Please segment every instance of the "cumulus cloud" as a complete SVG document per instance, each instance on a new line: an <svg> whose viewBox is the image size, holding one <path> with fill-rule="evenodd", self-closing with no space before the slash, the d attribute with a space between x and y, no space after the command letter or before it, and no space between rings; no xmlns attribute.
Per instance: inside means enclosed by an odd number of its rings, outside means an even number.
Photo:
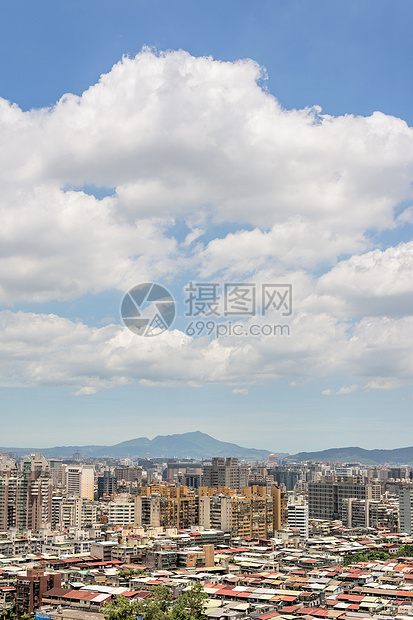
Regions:
<svg viewBox="0 0 413 620"><path fill-rule="evenodd" d="M386 316L396 316L411 315L413 306L413 242L407 242L391 247L384 251L378 249L361 255L354 255L350 259L342 261L327 273L319 278L317 284L317 296L308 301L308 307L317 308L326 308L338 315L345 316L363 316L367 315Z"/></svg>
<svg viewBox="0 0 413 620"><path fill-rule="evenodd" d="M359 252L369 245L368 240L360 235L355 237L345 231L341 233L334 233L321 223L315 223L301 217L296 217L275 225L268 232L255 227L252 231L242 230L229 234L224 238L213 239L199 254L201 262L201 275L206 277L223 270L227 273L252 273L269 267L273 270L278 267L278 272L298 267L310 270L315 268L319 263L332 264L338 255L350 252Z"/></svg>
<svg viewBox="0 0 413 620"><path fill-rule="evenodd" d="M413 363L410 352L413 344L413 319L385 320L376 319L356 327L351 334L346 333L343 325L327 316L300 315L292 322L290 336L229 337L220 339L192 338L176 329L153 338L138 337L125 328L114 325L94 328L53 315L5 311L0 314L0 365L1 386L63 385L72 388L76 396L91 395L101 390L137 381L146 386L172 386L185 385L195 387L220 383L231 385L235 394L245 394L250 386L281 377L295 377L299 380L330 376L336 372L353 374L366 382L364 389L388 389L395 386L396 376L398 386L411 382L413 375ZM338 394L352 393L358 386L354 385L339 389ZM330 389L324 394L334 394Z"/></svg>
<svg viewBox="0 0 413 620"><path fill-rule="evenodd" d="M165 231L170 222L151 219L143 220L128 224L118 216L113 199L109 197L99 200L83 192L63 191L47 186L41 186L29 191L16 191L15 196L1 209L2 223L0 230L0 303L12 304L22 300L41 301L52 299L76 297L89 292L97 292L113 288L126 289L140 281L167 275L175 267L176 241L166 236Z"/></svg>
<svg viewBox="0 0 413 620"><path fill-rule="evenodd" d="M113 324L95 328L55 316L5 312L1 314L0 350L5 361L0 367L3 385L67 385L79 396L94 394L98 390L138 380L143 385L197 385L226 381L239 395L253 383L285 377L298 385L312 378L346 372L356 383L325 395L352 393L360 383L363 389L389 389L412 381L412 242L383 250L375 247L370 233L407 225L413 221L411 206L395 217L395 208L412 200L413 156L413 131L404 121L376 112L369 117L323 115L321 109L284 110L273 96L259 86L264 71L252 60L229 62L194 57L183 51L158 53L145 49L134 58L124 58L80 96L68 94L50 108L24 112L16 105L0 99L0 302L6 304L73 298L110 289L125 290L144 280L172 281L190 273L190 279L224 277L252 278L258 282L293 282L294 308L290 338L192 339L176 329L157 339L142 339L136 348L136 336ZM90 186L112 188L111 195L101 198L90 195Z"/></svg>
<svg viewBox="0 0 413 620"><path fill-rule="evenodd" d="M238 263L240 269L262 269L268 261L288 267L312 268L321 262L332 266L341 255L364 252L372 247L366 232L396 226L392 212L398 203L410 199L413 168L413 132L404 121L376 112L370 117L334 117L322 114L320 109L286 110L258 84L263 71L254 61L223 62L207 58L195 58L183 51L160 53L144 50L134 58L124 58L80 96L66 94L52 108L24 111L4 100L0 100L0 215L4 224L2 232L3 264L0 268L3 301L9 303L23 298L29 301L72 296L112 287L123 289L125 282L177 272L188 259L188 247L197 239L198 243L190 252L190 267L205 276ZM197 221L230 222L235 232L204 244L202 234L206 229L193 224L195 211ZM188 221L190 232L179 248L164 228L179 218ZM64 192L67 187L80 189L88 185L114 187L114 196L99 201L79 191ZM49 263L59 266L60 282L56 282Z"/></svg>

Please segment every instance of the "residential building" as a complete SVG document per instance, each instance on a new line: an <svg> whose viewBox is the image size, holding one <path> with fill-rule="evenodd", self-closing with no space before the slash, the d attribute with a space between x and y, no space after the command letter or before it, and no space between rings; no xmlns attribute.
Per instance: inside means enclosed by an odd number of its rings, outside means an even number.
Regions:
<svg viewBox="0 0 413 620"><path fill-rule="evenodd" d="M66 491L68 495L85 499L94 500L94 469L92 465L66 465Z"/></svg>
<svg viewBox="0 0 413 620"><path fill-rule="evenodd" d="M135 523L135 502L127 497L120 495L115 497L113 501L109 502L108 507L108 523L114 525L130 525Z"/></svg>
<svg viewBox="0 0 413 620"><path fill-rule="evenodd" d="M288 504L288 524L289 528L294 529L298 529L300 533L300 537L307 541L309 534L308 504Z"/></svg>
<svg viewBox="0 0 413 620"><path fill-rule="evenodd" d="M97 505L94 501L76 497L71 498L66 498L60 501L60 507L59 524L62 529L66 529L70 527L75 527L80 529L91 528L97 524Z"/></svg>
<svg viewBox="0 0 413 620"><path fill-rule="evenodd" d="M389 516L387 507L384 503L372 500L363 500L352 498L345 498L342 502L342 514L341 519L344 525L348 527L359 528L374 528L387 526L389 521Z"/></svg>
<svg viewBox="0 0 413 620"><path fill-rule="evenodd" d="M23 614L32 614L40 606L43 594L50 589L61 586L61 574L56 572L48 572L43 568L33 568L17 575L16 584L16 613L18 618L21 618Z"/></svg>
<svg viewBox="0 0 413 620"><path fill-rule="evenodd" d="M273 500L273 513L274 531L280 530L287 522L287 494L274 485L271 488L271 493Z"/></svg>
<svg viewBox="0 0 413 620"><path fill-rule="evenodd" d="M51 523L52 483L48 461L38 453L33 453L22 462L19 469L16 463L6 455L0 455L0 530L6 530L15 526L20 531L26 528L36 530L42 526Z"/></svg>
<svg viewBox="0 0 413 620"><path fill-rule="evenodd" d="M143 487L139 490L140 494L135 498L135 523L139 525L149 525L155 527L175 527L179 529L189 528L193 526L197 526L199 522L199 507L198 496L193 493L189 493L187 487L167 487L160 485L155 485L148 487Z"/></svg>
<svg viewBox="0 0 413 620"><path fill-rule="evenodd" d="M402 487L399 491L399 511L400 531L410 535L413 534L413 487Z"/></svg>
<svg viewBox="0 0 413 620"><path fill-rule="evenodd" d="M228 458L214 457L211 463L205 463L203 467L202 482L202 486L217 488L223 486L234 489L239 493L244 486L245 488L248 484L249 470L248 466L240 465L237 458L231 457Z"/></svg>
<svg viewBox="0 0 413 620"><path fill-rule="evenodd" d="M272 537L274 532L273 509L273 496L266 496L266 486L256 486L252 487L244 487L241 495L225 495L221 493L214 495L200 495L199 500L199 522L201 526L207 529L211 528L230 532L232 537L245 537L261 539Z"/></svg>
<svg viewBox="0 0 413 620"><path fill-rule="evenodd" d="M353 477L347 480L337 481L308 482L308 492L309 518L334 520L332 519L340 519L342 514L342 501L346 498L353 498L365 500L380 500L380 484L365 483L353 482Z"/></svg>
<svg viewBox="0 0 413 620"><path fill-rule="evenodd" d="M105 496L110 497L116 493L117 487L117 479L108 469L102 473L104 474L98 476L97 487L97 499L100 500Z"/></svg>

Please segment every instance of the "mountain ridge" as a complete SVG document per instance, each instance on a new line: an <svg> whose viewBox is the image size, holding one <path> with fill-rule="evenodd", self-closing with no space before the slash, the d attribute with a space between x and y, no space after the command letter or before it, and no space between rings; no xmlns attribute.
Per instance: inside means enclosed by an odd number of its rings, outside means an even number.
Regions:
<svg viewBox="0 0 413 620"><path fill-rule="evenodd" d="M372 449L370 450L358 447L332 448L320 451L310 452L301 452L294 455L290 455L288 459L298 462L309 461L325 461L345 463L348 462L358 462L364 464L376 465L393 464L413 464L413 446L411 447L388 449Z"/></svg>
<svg viewBox="0 0 413 620"><path fill-rule="evenodd" d="M70 457L77 451L84 457L93 458L106 457L111 458L141 457L158 458L162 457L169 458L211 458L215 456L231 456L249 460L266 460L271 451L252 448L247 448L228 442L222 442L201 431L193 431L181 434L157 435L152 441L146 437L140 437L124 441L112 446L98 446L94 445L80 446L57 446L50 448L10 448L0 447L0 452L12 453L20 456L35 452L40 452L47 457Z"/></svg>
<svg viewBox="0 0 413 620"><path fill-rule="evenodd" d="M218 440L207 434L200 431L191 431L186 433L165 435L157 435L152 439L145 437L139 437L123 441L111 446L98 445L70 446L56 446L49 448L34 448L0 447L0 452L12 454L18 456L24 456L33 452L41 452L45 457L70 458L78 451L84 458L146 458L181 458L206 459L214 457L235 457L248 460L266 460L270 453L269 450L242 447L237 444ZM278 452L280 458L287 457L286 462L318 461L347 463L354 462L373 465L394 464L408 465L413 463L413 446L409 447L390 449L366 449L355 446L340 448L329 448L321 451L301 452L291 455L287 453Z"/></svg>

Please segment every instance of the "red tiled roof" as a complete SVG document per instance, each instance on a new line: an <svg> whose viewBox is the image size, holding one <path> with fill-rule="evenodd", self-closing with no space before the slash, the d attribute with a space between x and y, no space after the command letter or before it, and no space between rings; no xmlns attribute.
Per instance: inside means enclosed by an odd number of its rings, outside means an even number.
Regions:
<svg viewBox="0 0 413 620"><path fill-rule="evenodd" d="M50 590L45 592L42 597L42 598L46 598L50 596L58 596L60 597L67 593L71 591L71 590L63 588L55 587Z"/></svg>
<svg viewBox="0 0 413 620"><path fill-rule="evenodd" d="M298 608L297 613L301 615L307 615L319 617L328 617L329 612L325 609L313 607L305 608L306 607L299 609Z"/></svg>
<svg viewBox="0 0 413 620"><path fill-rule="evenodd" d="M337 600L343 601L348 601L361 602L364 598L364 596L347 594L340 594L337 596Z"/></svg>
<svg viewBox="0 0 413 620"><path fill-rule="evenodd" d="M107 561L91 562L84 564L89 567L94 566L116 565L124 564L123 563L123 562L119 560L109 560L111 561Z"/></svg>
<svg viewBox="0 0 413 620"><path fill-rule="evenodd" d="M43 594L42 600L47 599L51 597L55 597L68 599L73 600L86 600L93 601L97 597L102 597L102 594L98 592L94 592L75 590L71 590L57 587L50 590ZM107 594L103 600L107 600L111 598L111 594Z"/></svg>
<svg viewBox="0 0 413 620"><path fill-rule="evenodd" d="M131 591L125 592L121 595L128 598L132 597L141 598L145 598L150 595L150 592L149 591L141 590L142 591L139 590L135 591Z"/></svg>

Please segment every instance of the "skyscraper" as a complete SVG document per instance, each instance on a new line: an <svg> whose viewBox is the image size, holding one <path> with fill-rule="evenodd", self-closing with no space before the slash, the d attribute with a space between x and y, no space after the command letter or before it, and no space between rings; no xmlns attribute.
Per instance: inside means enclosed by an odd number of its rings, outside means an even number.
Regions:
<svg viewBox="0 0 413 620"><path fill-rule="evenodd" d="M12 527L16 527L20 530L25 528L37 530L43 525L51 523L52 505L52 491L53 487L48 461L39 453L34 453L24 459L18 468L17 464L6 455L0 455L0 526L3 530Z"/></svg>
<svg viewBox="0 0 413 620"><path fill-rule="evenodd" d="M413 533L413 487L402 487L399 491L399 512L400 528L400 532L406 533L410 535Z"/></svg>

